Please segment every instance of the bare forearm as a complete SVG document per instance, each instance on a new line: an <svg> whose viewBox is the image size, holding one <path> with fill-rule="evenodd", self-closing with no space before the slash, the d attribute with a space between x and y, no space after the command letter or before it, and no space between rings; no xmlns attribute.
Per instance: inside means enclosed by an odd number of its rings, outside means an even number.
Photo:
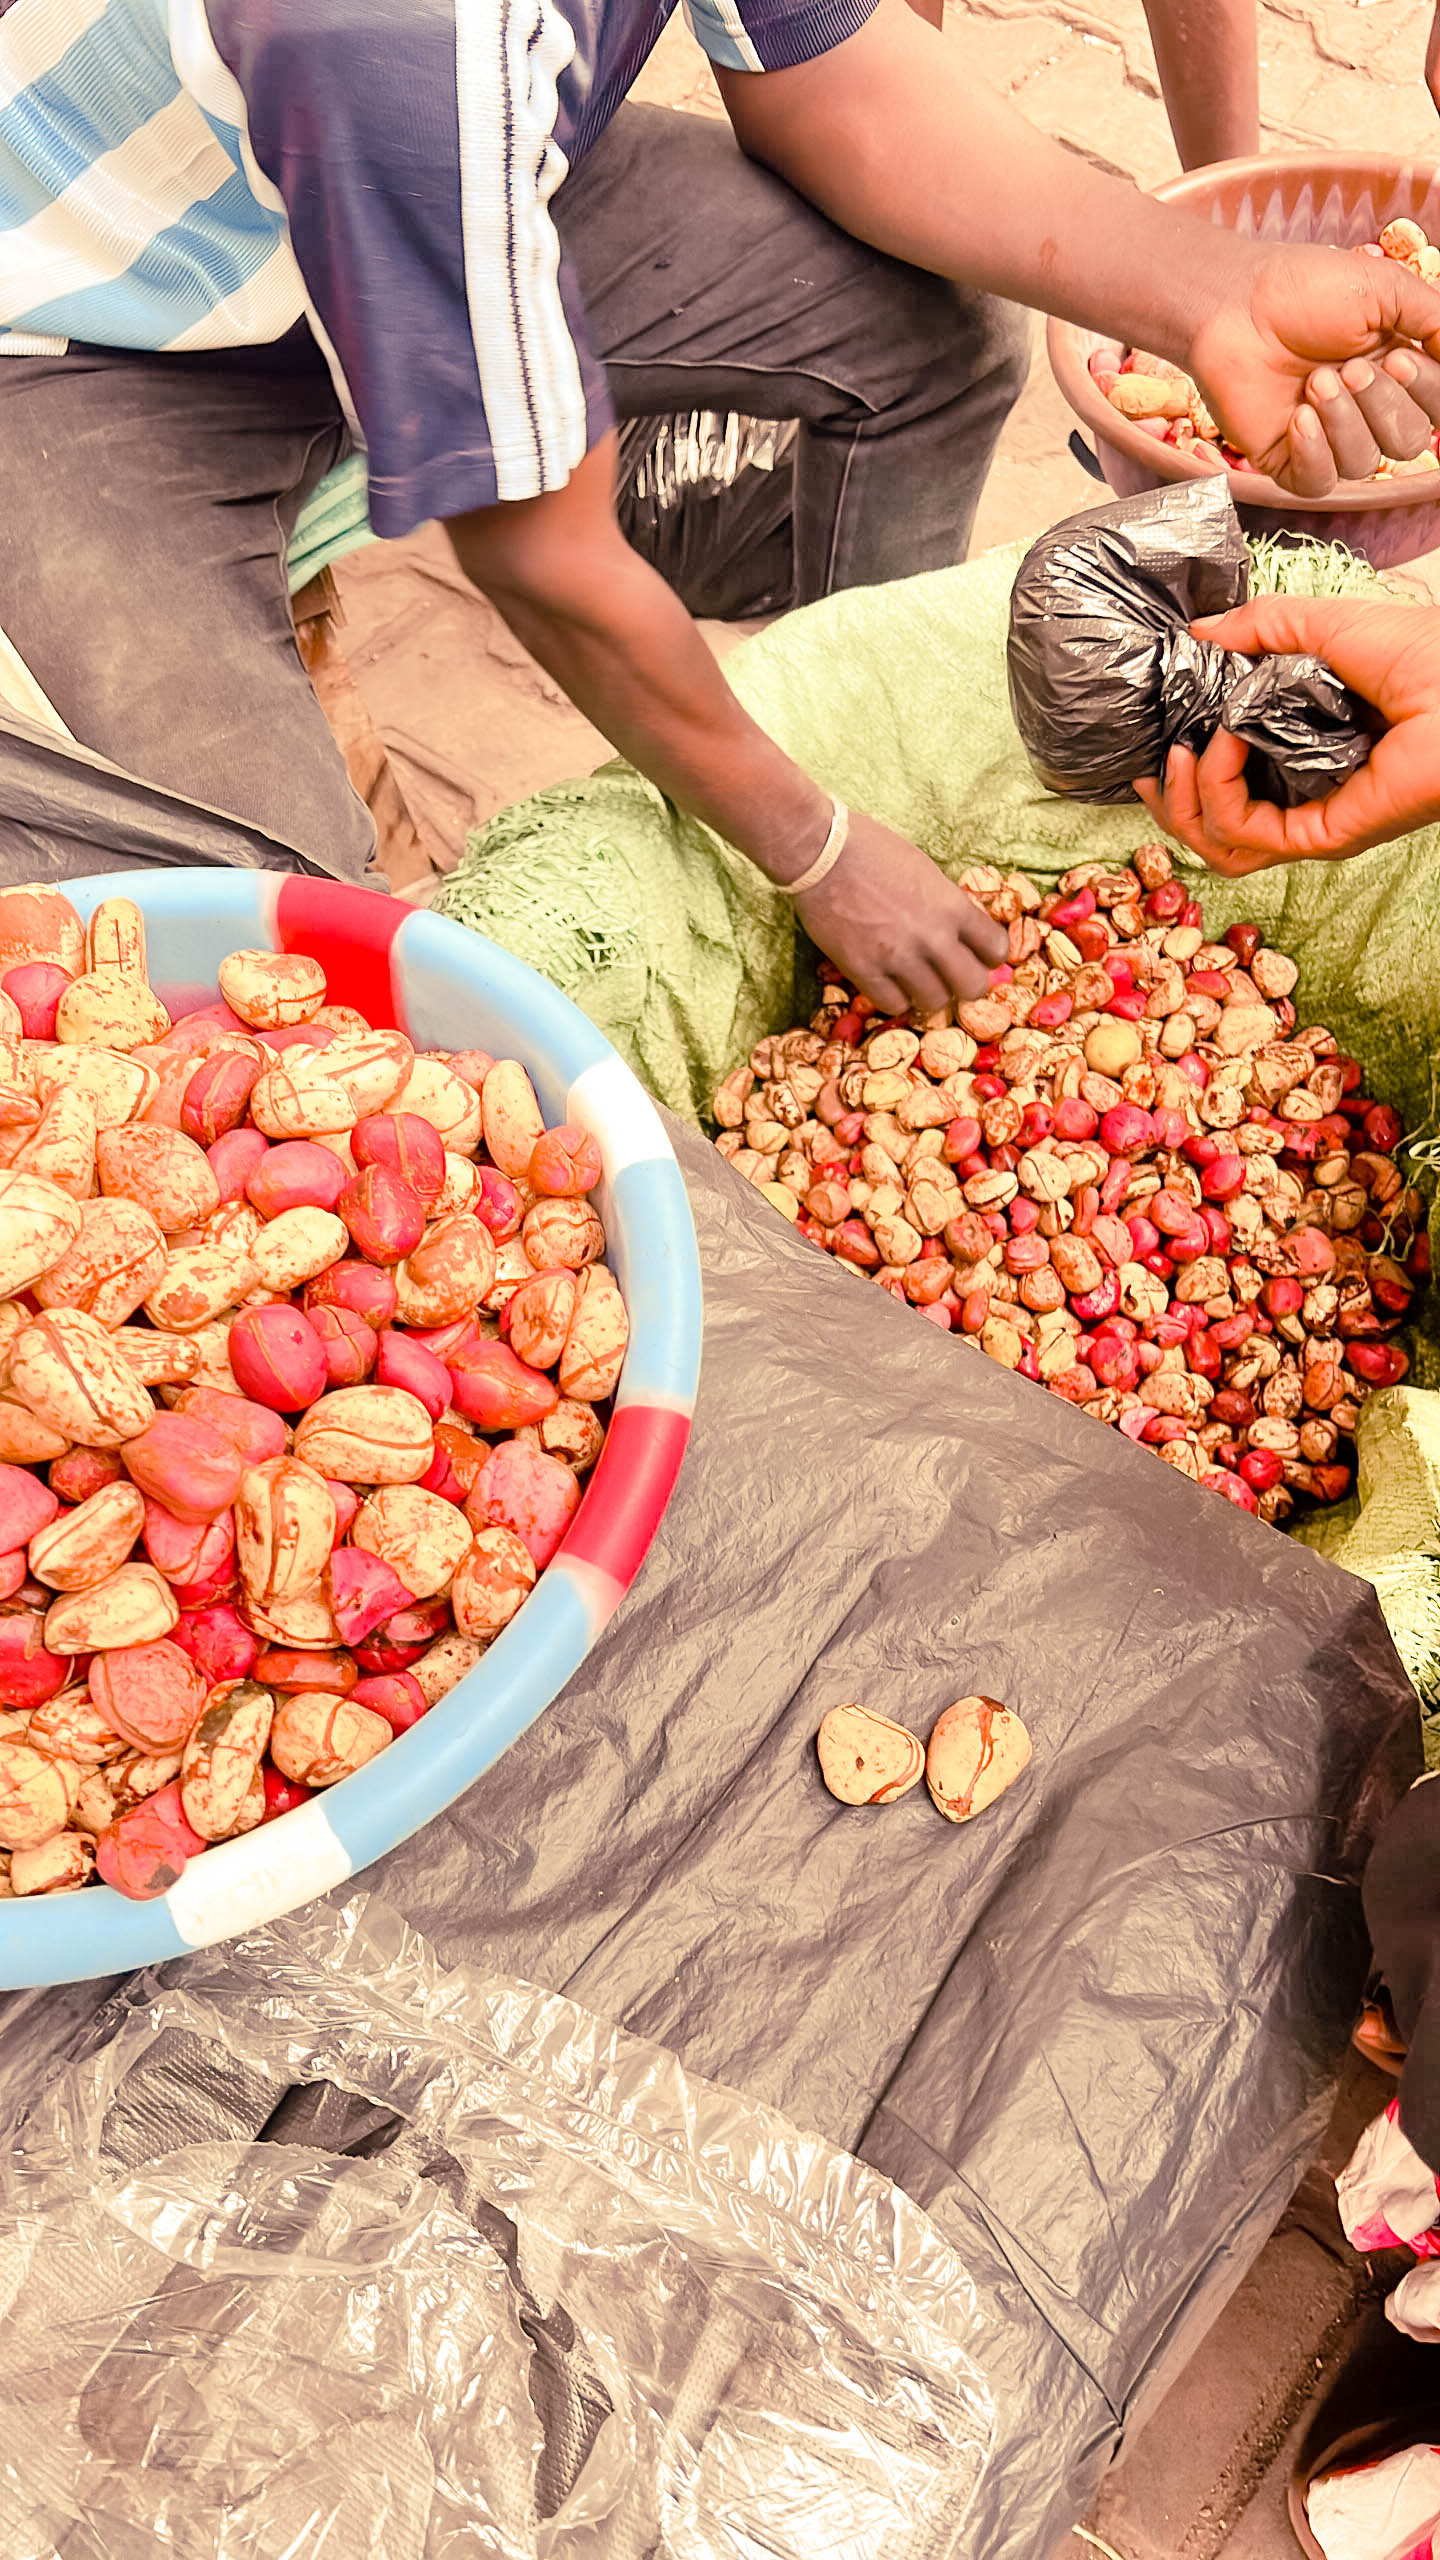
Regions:
<svg viewBox="0 0 1440 2560"><path fill-rule="evenodd" d="M778 75L720 74L725 100L742 147L778 170L840 225L892 255L1184 360L1195 330L1220 302L1241 298L1257 262L1257 251L1106 176L1038 132L969 72L964 44L939 38L899 0L882 0L875 14L838 54Z"/></svg>
<svg viewBox="0 0 1440 2560"><path fill-rule="evenodd" d="M1226 158L1252 155L1259 150L1258 47L1256 0L1144 0L1158 74L1177 151L1185 168L1192 169Z"/></svg>
<svg viewBox="0 0 1440 2560"><path fill-rule="evenodd" d="M453 522L449 529L460 564L490 598L516 636L613 746L673 801L714 828L777 882L799 877L818 853L830 822L831 801L745 713L688 613L660 578L619 538L549 566L496 560L486 545L487 518Z"/></svg>

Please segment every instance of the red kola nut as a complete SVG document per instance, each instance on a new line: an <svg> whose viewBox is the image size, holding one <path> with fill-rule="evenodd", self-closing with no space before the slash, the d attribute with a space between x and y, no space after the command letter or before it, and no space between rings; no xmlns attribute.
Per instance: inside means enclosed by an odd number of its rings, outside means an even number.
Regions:
<svg viewBox="0 0 1440 2560"><path fill-rule="evenodd" d="M1052 1135L1058 1140L1068 1142L1083 1142L1096 1134L1099 1126L1099 1114L1079 1096L1062 1099L1054 1106Z"/></svg>
<svg viewBox="0 0 1440 2560"><path fill-rule="evenodd" d="M1330 1238L1319 1228L1309 1227L1294 1231L1283 1239L1283 1250L1299 1275L1308 1280L1326 1277L1335 1267L1335 1248Z"/></svg>
<svg viewBox="0 0 1440 2560"><path fill-rule="evenodd" d="M509 1432L544 1418L560 1399L554 1380L520 1360L503 1342L483 1341L456 1354L449 1365L453 1401L456 1409L486 1432Z"/></svg>
<svg viewBox="0 0 1440 2560"><path fill-rule="evenodd" d="M452 1623L450 1600L437 1596L401 1610L355 1648L355 1659L361 1670L369 1675L407 1670Z"/></svg>
<svg viewBox="0 0 1440 2560"><path fill-rule="evenodd" d="M344 1696L353 1690L360 1676L350 1655L337 1652L326 1653L271 1646L258 1654L253 1675L258 1682L276 1691L297 1692L322 1688Z"/></svg>
<svg viewBox="0 0 1440 2560"><path fill-rule="evenodd" d="M298 1411L315 1402L331 1384L325 1343L307 1315L294 1305L277 1303L244 1311L231 1326L227 1345L235 1379L246 1397L279 1413Z"/></svg>
<svg viewBox="0 0 1440 2560"><path fill-rule="evenodd" d="M1141 1373L1135 1346L1110 1333L1100 1333L1089 1356L1089 1365L1099 1385L1125 1391L1131 1390Z"/></svg>
<svg viewBox="0 0 1440 2560"><path fill-rule="evenodd" d="M55 1036L55 1021L60 999L71 981L69 973L56 962L39 960L21 964L5 973L0 986L16 1005L20 1013L22 1036L30 1040L51 1041Z"/></svg>
<svg viewBox="0 0 1440 2560"><path fill-rule="evenodd" d="M216 1140L207 1150L207 1159L215 1176L221 1204L229 1204L247 1197L247 1185L270 1148L270 1142L256 1128L237 1128Z"/></svg>
<svg viewBox="0 0 1440 2560"><path fill-rule="evenodd" d="M187 1081L180 1104L179 1125L184 1134L208 1150L239 1126L245 1117L251 1091L263 1069L258 1055L223 1049L202 1060Z"/></svg>
<svg viewBox="0 0 1440 2560"><path fill-rule="evenodd" d="M27 1469L0 1463L0 1554L6 1555L25 1548L34 1536L56 1518L60 1507L58 1495L51 1487Z"/></svg>
<svg viewBox="0 0 1440 2560"><path fill-rule="evenodd" d="M406 1671L401 1673L372 1675L360 1680L350 1693L353 1702L383 1716L395 1734L406 1731L428 1711L428 1702L415 1677Z"/></svg>
<svg viewBox="0 0 1440 2560"><path fill-rule="evenodd" d="M487 1229L496 1243L502 1243L518 1233L523 1215L523 1204L515 1182L495 1167L487 1166L479 1168L480 1186L471 1211Z"/></svg>
<svg viewBox="0 0 1440 2560"><path fill-rule="evenodd" d="M0 1709L27 1710L35 1708L70 1684L74 1677L74 1658L48 1652L43 1643L44 1619L39 1613L18 1610L0 1617Z"/></svg>
<svg viewBox="0 0 1440 2560"><path fill-rule="evenodd" d="M1121 1103L1114 1106L1101 1116L1098 1126L1099 1140L1112 1157L1134 1158L1154 1144L1152 1116L1137 1105Z"/></svg>
<svg viewBox="0 0 1440 2560"><path fill-rule="evenodd" d="M178 1782L173 1781L121 1815L96 1837L96 1870L102 1881L130 1899L148 1899L162 1895L178 1880L190 1858L208 1845L184 1818Z"/></svg>
<svg viewBox="0 0 1440 2560"><path fill-rule="evenodd" d="M1368 1146L1380 1152L1391 1153L1399 1144L1403 1135L1403 1124L1397 1112L1389 1104L1377 1103L1368 1108L1364 1115L1363 1126Z"/></svg>
<svg viewBox="0 0 1440 2560"><path fill-rule="evenodd" d="M335 1205L358 1252L368 1261L389 1267L402 1259L419 1244L425 1229L425 1206L408 1181L382 1164L372 1163L344 1186Z"/></svg>
<svg viewBox="0 0 1440 2560"><path fill-rule="evenodd" d="M437 1444L436 1453L429 1470L419 1481L421 1490L432 1492L461 1509L466 1498L466 1489L455 1472L445 1451Z"/></svg>
<svg viewBox="0 0 1440 2560"><path fill-rule="evenodd" d="M375 1373L376 1383L403 1388L418 1398L435 1423L440 1421L451 1403L451 1383L448 1369L433 1351L397 1327L389 1327L377 1337Z"/></svg>
<svg viewBox="0 0 1440 2560"><path fill-rule="evenodd" d="M1070 1299L1072 1311L1087 1325L1100 1322L1118 1312L1120 1306L1121 1284L1118 1272L1112 1271L1104 1274L1099 1284L1088 1291Z"/></svg>
<svg viewBox="0 0 1440 2560"><path fill-rule="evenodd" d="M1238 1195L1245 1187L1246 1161L1239 1153L1219 1153L1204 1168L1201 1175L1201 1189L1204 1200L1218 1203L1227 1201Z"/></svg>
<svg viewBox="0 0 1440 2560"><path fill-rule="evenodd" d="M126 1443L122 1453L127 1472L139 1488L184 1521L211 1521L233 1505L244 1467L237 1447L209 1425L177 1411L158 1414L148 1428Z"/></svg>
<svg viewBox="0 0 1440 2560"><path fill-rule="evenodd" d="M498 1526L514 1530L528 1549L539 1572L549 1564L565 1536L579 1502L581 1489L577 1478L562 1461L513 1440L499 1443L484 1464L466 1503L466 1517L477 1530Z"/></svg>
<svg viewBox="0 0 1440 2560"><path fill-rule="evenodd" d="M536 1141L530 1160L527 1177L532 1190L544 1197L579 1197L593 1190L603 1175L603 1162L599 1142L591 1133L571 1124L563 1124L547 1132Z"/></svg>
<svg viewBox="0 0 1440 2560"><path fill-rule="evenodd" d="M951 1121L946 1129L942 1149L944 1160L952 1164L967 1163L981 1147L983 1134L979 1120L971 1115L962 1115Z"/></svg>
<svg viewBox="0 0 1440 2560"><path fill-rule="evenodd" d="M438 1199L446 1177L445 1152L441 1137L432 1124L410 1113L379 1114L358 1121L351 1133L351 1145L357 1166L362 1170L373 1165L383 1167L408 1183L428 1213Z"/></svg>
<svg viewBox="0 0 1440 2560"><path fill-rule="evenodd" d="M361 1498L352 1485L333 1478L324 1478L335 1506L336 1518L335 1544L341 1543L347 1535L361 1505Z"/></svg>
<svg viewBox="0 0 1440 2560"><path fill-rule="evenodd" d="M248 1677L254 1667L259 1649L255 1636L246 1628L233 1607L224 1604L183 1612L169 1638L195 1661L206 1689L225 1681Z"/></svg>
<svg viewBox="0 0 1440 2560"><path fill-rule="evenodd" d="M333 1388L361 1384L377 1364L377 1346L382 1339L362 1316L349 1309L320 1305L300 1320L312 1328L323 1348L327 1385Z"/></svg>
<svg viewBox="0 0 1440 2560"><path fill-rule="evenodd" d="M0 1601L7 1601L13 1598L22 1590L28 1579L27 1557L22 1548L0 1556Z"/></svg>
<svg viewBox="0 0 1440 2560"><path fill-rule="evenodd" d="M228 1573L235 1551L234 1515L227 1510L210 1522L184 1522L165 1506L146 1495L142 1543L151 1562L175 1586L189 1586Z"/></svg>
<svg viewBox="0 0 1440 2560"><path fill-rule="evenodd" d="M322 1303L347 1308L359 1314L378 1331L394 1319L397 1303L395 1283L389 1272L364 1261L347 1258L336 1263L305 1286L301 1302L307 1311Z"/></svg>
<svg viewBox="0 0 1440 2560"><path fill-rule="evenodd" d="M1260 1304L1272 1319L1298 1315L1303 1304L1305 1293L1304 1285L1299 1279L1288 1275L1277 1275L1267 1279L1260 1293Z"/></svg>
<svg viewBox="0 0 1440 2560"><path fill-rule="evenodd" d="M1121 987L1104 1010L1108 1015L1125 1021L1138 1022L1145 1019L1148 1011L1148 996L1143 989Z"/></svg>
<svg viewBox="0 0 1440 2560"><path fill-rule="evenodd" d="M410 1603L413 1596L391 1564L366 1550L349 1546L335 1549L324 1574L325 1591L343 1641L352 1646L362 1643L376 1628Z"/></svg>
<svg viewBox="0 0 1440 2560"><path fill-rule="evenodd" d="M204 1705L206 1686L193 1655L169 1638L152 1643L115 1649L95 1655L88 1676L91 1700L110 1728L134 1746L151 1752L181 1747L190 1734Z"/></svg>
<svg viewBox="0 0 1440 2560"><path fill-rule="evenodd" d="M1238 1473L1255 1494L1262 1494L1272 1489L1281 1482L1284 1470L1283 1460L1277 1452L1267 1449L1256 1449L1245 1451L1238 1461Z"/></svg>
<svg viewBox="0 0 1440 2560"><path fill-rule="evenodd" d="M311 1800L315 1791L302 1783L284 1777L267 1762L262 1768L261 1775L265 1802L262 1823L269 1822Z"/></svg>
<svg viewBox="0 0 1440 2560"><path fill-rule="evenodd" d="M75 1448L50 1463L47 1479L53 1491L66 1503L78 1504L106 1486L119 1480L124 1474L123 1462L117 1452Z"/></svg>
<svg viewBox="0 0 1440 2560"><path fill-rule="evenodd" d="M1397 1345L1353 1340L1347 1346L1346 1357L1351 1368L1368 1386L1379 1388L1394 1386L1404 1379L1409 1369L1409 1356Z"/></svg>
<svg viewBox="0 0 1440 2560"><path fill-rule="evenodd" d="M252 1206L268 1221L296 1207L316 1207L333 1212L346 1181L345 1170L338 1158L327 1148L308 1140L289 1140L269 1147L246 1182L246 1195Z"/></svg>
<svg viewBox="0 0 1440 2560"><path fill-rule="evenodd" d="M1186 1349L1187 1366L1193 1374L1212 1379L1217 1379L1221 1376L1223 1355L1220 1348L1208 1331L1192 1330Z"/></svg>
<svg viewBox="0 0 1440 2560"><path fill-rule="evenodd" d="M1236 955L1241 967L1248 968L1250 961L1261 946L1263 938L1260 928L1252 922L1240 921L1229 927L1224 936L1225 943Z"/></svg>
<svg viewBox="0 0 1440 2560"><path fill-rule="evenodd" d="M439 1062L448 1065L452 1073L478 1093L482 1091L485 1080L495 1061L492 1055L480 1049L473 1048L456 1052L433 1053Z"/></svg>
<svg viewBox="0 0 1440 2560"><path fill-rule="evenodd" d="M1131 1238L1130 1259L1141 1260L1160 1249L1160 1232L1149 1216L1133 1211L1124 1221Z"/></svg>
<svg viewBox="0 0 1440 2560"><path fill-rule="evenodd" d="M1224 1469L1215 1469L1206 1473L1200 1480L1206 1489L1219 1494L1235 1507L1253 1514L1258 1510L1257 1496L1248 1483L1236 1474Z"/></svg>
<svg viewBox="0 0 1440 2560"><path fill-rule="evenodd" d="M285 1428L277 1413L251 1399L214 1389L196 1386L183 1390L174 1409L192 1420L203 1422L235 1447L246 1465L259 1464L285 1453Z"/></svg>

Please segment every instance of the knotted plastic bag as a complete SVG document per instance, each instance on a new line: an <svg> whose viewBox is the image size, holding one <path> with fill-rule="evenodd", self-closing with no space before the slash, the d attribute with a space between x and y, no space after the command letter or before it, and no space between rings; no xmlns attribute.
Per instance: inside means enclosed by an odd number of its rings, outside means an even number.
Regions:
<svg viewBox="0 0 1440 2560"><path fill-rule="evenodd" d="M1179 743L1199 753L1221 726L1250 745L1246 781L1253 796L1290 807L1329 795L1368 758L1371 736L1368 708L1324 664L1309 655L1247 656L1192 637L1190 622L1243 604L1249 596L1249 555L1227 485L1218 478L1169 487L1072 516L1040 538L1020 565L1011 600L1007 676L1014 719L1029 757L1047 790L1093 802L1124 802L1136 778L1162 775L1169 749Z"/></svg>

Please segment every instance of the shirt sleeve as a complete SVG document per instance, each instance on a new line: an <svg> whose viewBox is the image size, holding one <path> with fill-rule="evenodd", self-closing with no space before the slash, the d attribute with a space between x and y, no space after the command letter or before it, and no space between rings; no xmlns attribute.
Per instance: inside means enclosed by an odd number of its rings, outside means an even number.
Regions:
<svg viewBox="0 0 1440 2560"><path fill-rule="evenodd" d="M397 537L420 523L558 489L613 422L603 368L590 349L580 292L560 247L549 204L568 167L555 135L558 79L573 50L574 34L553 0L504 0L483 11L447 0L208 0L212 36L246 103L249 153L282 201L313 320L367 453L372 523L382 536Z"/></svg>
<svg viewBox="0 0 1440 2560"><path fill-rule="evenodd" d="M723 68L759 72L792 68L828 53L860 29L874 12L879 0L684 0L685 14L693 34L712 62Z"/></svg>

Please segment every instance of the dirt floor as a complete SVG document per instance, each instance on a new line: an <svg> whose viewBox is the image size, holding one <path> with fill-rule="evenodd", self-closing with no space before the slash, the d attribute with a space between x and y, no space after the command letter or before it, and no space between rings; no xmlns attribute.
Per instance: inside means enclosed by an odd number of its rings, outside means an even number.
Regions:
<svg viewBox="0 0 1440 2560"><path fill-rule="evenodd" d="M1376 2289L1374 2276L1345 2249L1335 2216L1331 2174L1388 2087L1358 2061L1348 2075L1329 2141L1285 2220L1168 2399L1145 2418L1108 2481L1087 2530L1125 2560L1292 2560L1283 2485L1305 2415L1341 2360ZM543 784L591 768L608 751L458 575L434 528L402 544L374 548L341 569L345 650L407 796L428 862L449 869L471 824ZM1153 184L1177 166L1157 91L1139 0L976 0L949 20L979 70L1042 126L1097 162ZM1429 12L1411 0L1270 0L1262 8L1262 98L1266 140L1273 147L1379 148L1440 157L1440 127L1420 77ZM981 509L976 548L1026 535L1093 499L1094 485L1067 451L1072 419L1048 375L1039 328L1033 378L1007 429ZM677 18L647 71L641 95L700 113L719 111L706 67ZM738 635L714 633L722 650Z"/></svg>

